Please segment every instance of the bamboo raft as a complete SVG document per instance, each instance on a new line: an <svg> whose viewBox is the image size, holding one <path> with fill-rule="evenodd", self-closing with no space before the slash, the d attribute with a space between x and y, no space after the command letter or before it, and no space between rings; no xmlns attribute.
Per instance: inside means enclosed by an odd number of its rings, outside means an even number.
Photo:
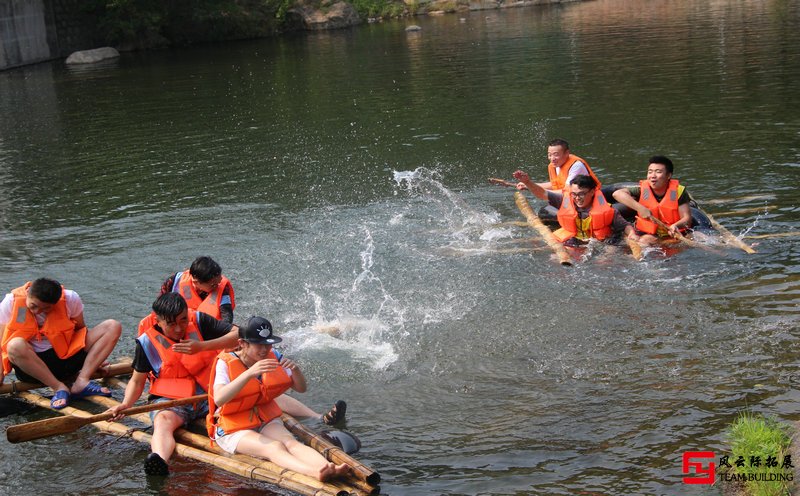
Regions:
<svg viewBox="0 0 800 496"><path fill-rule="evenodd" d="M334 463L346 463L352 467L352 474L346 478L323 482L311 477L282 468L266 460L239 454L233 455L227 454L210 441L206 435L198 434L186 429L178 429L175 433L176 445L175 454L204 463L245 478L269 483L302 495L315 496L363 496L380 493L380 475L289 415L283 414L282 419L287 428L301 441L310 446ZM31 391L43 385L17 382L0 386L0 392L12 394L16 397L36 406L51 410L49 398ZM152 436L142 430L133 428L118 422L101 421L90 424L102 433L131 438L149 446ZM98 375L106 378L106 384L111 387L124 387L125 383L113 376L131 374L130 363L114 364L107 373ZM83 399L106 409L119 404L115 399L99 396L91 396ZM93 413L71 406L53 412L83 418L92 417ZM149 415L143 413L125 416L149 427L151 423Z"/></svg>

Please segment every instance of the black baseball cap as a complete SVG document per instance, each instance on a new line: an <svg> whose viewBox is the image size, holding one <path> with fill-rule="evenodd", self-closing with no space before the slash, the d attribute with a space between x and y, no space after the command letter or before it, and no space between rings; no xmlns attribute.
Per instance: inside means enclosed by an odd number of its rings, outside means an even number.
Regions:
<svg viewBox="0 0 800 496"><path fill-rule="evenodd" d="M265 318L254 316L249 318L246 324L239 328L239 338L250 343L257 344L275 344L281 342L281 338L273 335L273 331L271 323Z"/></svg>

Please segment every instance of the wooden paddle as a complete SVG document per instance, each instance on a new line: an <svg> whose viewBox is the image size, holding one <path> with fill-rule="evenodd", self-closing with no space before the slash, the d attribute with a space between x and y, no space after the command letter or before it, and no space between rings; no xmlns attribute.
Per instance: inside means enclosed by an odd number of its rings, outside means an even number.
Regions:
<svg viewBox="0 0 800 496"><path fill-rule="evenodd" d="M9 426L6 431L8 442L17 443L73 432L86 425L110 419L115 415L107 412L86 417L79 417L71 416L59 417ZM182 405L200 402L207 398L206 393L186 398L132 407L121 411L120 414L134 414L169 408Z"/></svg>
<svg viewBox="0 0 800 496"><path fill-rule="evenodd" d="M674 237L677 240L691 247L703 249L710 250L711 248L705 245L701 244L689 239L684 236L677 230L674 235L670 233L670 236ZM662 221L653 215L651 213L651 217L648 219L656 224L662 229L669 232L669 227Z"/></svg>

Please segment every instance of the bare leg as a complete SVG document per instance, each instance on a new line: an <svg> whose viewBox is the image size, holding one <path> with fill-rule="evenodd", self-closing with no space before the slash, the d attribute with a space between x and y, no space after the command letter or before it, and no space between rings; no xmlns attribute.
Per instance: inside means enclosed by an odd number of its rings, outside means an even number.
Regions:
<svg viewBox="0 0 800 496"><path fill-rule="evenodd" d="M71 388L71 393L78 393L82 391L89 382L91 376L105 361L111 353L114 347L120 338L122 330L121 325L118 321L109 319L88 330L86 338L86 343L85 348L87 355L84 364ZM106 392L110 391L106 388L102 389Z"/></svg>
<svg viewBox="0 0 800 496"><path fill-rule="evenodd" d="M235 452L266 458L280 466L324 481L336 476L336 467L313 449L308 448L309 452L287 447L286 443L291 441L305 447L294 439L281 422L271 422L262 428L260 432L250 431L240 441Z"/></svg>
<svg viewBox="0 0 800 496"><path fill-rule="evenodd" d="M8 354L10 361L28 374L47 386L51 388L54 392L60 390L70 390L67 386L56 378L47 366L38 356L29 342L21 338L17 337L12 339L8 342Z"/></svg>
<svg viewBox="0 0 800 496"><path fill-rule="evenodd" d="M284 412L295 417L304 418L312 418L321 419L322 415L316 412L298 400L285 394L283 394L274 400L281 409Z"/></svg>
<svg viewBox="0 0 800 496"><path fill-rule="evenodd" d="M174 437L174 432L178 429L183 426L183 421L180 416L169 410L162 410L155 415L153 425L153 433L151 441L151 448L152 452L158 454L164 461L168 461L174 451L176 443Z"/></svg>

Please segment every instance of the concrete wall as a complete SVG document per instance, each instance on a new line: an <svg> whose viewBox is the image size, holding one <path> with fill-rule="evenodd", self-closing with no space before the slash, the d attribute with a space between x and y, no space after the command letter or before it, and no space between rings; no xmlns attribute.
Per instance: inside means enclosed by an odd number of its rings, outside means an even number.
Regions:
<svg viewBox="0 0 800 496"><path fill-rule="evenodd" d="M44 2L43 0L6 0L0 2L0 69L51 59L52 51L48 41Z"/></svg>
<svg viewBox="0 0 800 496"><path fill-rule="evenodd" d="M92 20L81 8L81 0L0 0L0 70L33 63L65 57L74 51L95 48L92 32L94 32Z"/></svg>

